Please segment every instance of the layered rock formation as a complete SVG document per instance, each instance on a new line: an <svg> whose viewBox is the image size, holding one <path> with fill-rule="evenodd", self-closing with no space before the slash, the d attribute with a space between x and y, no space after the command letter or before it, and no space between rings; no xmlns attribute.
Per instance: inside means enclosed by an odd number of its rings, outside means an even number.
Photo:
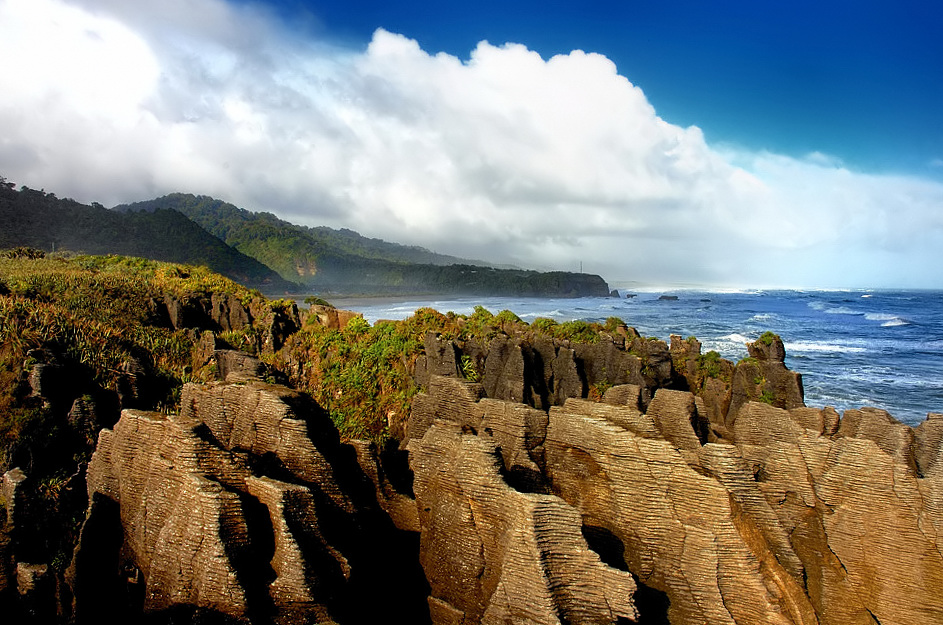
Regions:
<svg viewBox="0 0 943 625"><path fill-rule="evenodd" d="M89 512L71 570L77 621L95 622L102 618L126 617L137 609L169 619L184 612L196 620L217 614L236 622L364 622L382 617L384 606L395 601L406 617L424 609L414 547L377 504L376 485L366 475L349 447L341 446L327 416L308 397L245 377L239 382L186 385L179 416L125 410L113 430L103 430L88 471ZM365 603L354 598L368 594L373 598Z"/></svg>
<svg viewBox="0 0 943 625"><path fill-rule="evenodd" d="M580 526L586 543L569 533L570 547L595 549L603 563L603 578L614 571L630 572L640 589L632 597L643 622L704 623L943 623L943 557L941 553L941 480L938 464L921 460L926 472L919 471L916 458L939 457L940 416L934 414L920 429L920 445L909 428L872 409L849 411L838 425L833 411L802 408L787 410L756 402L745 403L730 421L730 438L706 443L696 432L698 401L690 392L658 390L645 413L637 408L638 387L610 390L610 404L571 399L544 414L513 403L484 399L480 386L455 379L433 378L427 395L417 398L409 446L421 510L423 562L432 587L433 623L484 622L492 602L502 605L506 596L498 585L482 586L482 571L500 577L503 570L488 530L503 526L509 513L487 512L492 501L505 499L519 519L513 531L504 533L504 553L519 557L515 537L537 531L523 501L548 496ZM599 576L591 566L581 573L581 588L592 588ZM624 615L602 610L587 619L592 622L613 622ZM487 488L496 473L505 476L500 488ZM531 617L528 622L558 622L551 618ZM521 581L539 597L538 584ZM626 599L631 592L625 584L620 591Z"/></svg>
<svg viewBox="0 0 943 625"><path fill-rule="evenodd" d="M484 347L426 336L426 355L418 373L425 383L400 434L402 452L362 442L341 443L329 419L309 397L254 378L257 363L231 359L227 381L185 387L179 416L125 410L114 428L102 431L88 474L89 512L69 575L78 623L143 614L155 622L200 622L212 617L240 623L359 623L383 620L438 624L513 623L627 623L926 624L943 622L943 414L911 429L878 409L836 411L802 406L801 379L784 367L779 339L751 346L751 358L737 365L702 356L696 341L672 337L671 346L624 331L588 347L526 337L501 337ZM41 571L0 571L0 582L21 584L25 594L42 585ZM480 382L465 380L472 362Z"/></svg>

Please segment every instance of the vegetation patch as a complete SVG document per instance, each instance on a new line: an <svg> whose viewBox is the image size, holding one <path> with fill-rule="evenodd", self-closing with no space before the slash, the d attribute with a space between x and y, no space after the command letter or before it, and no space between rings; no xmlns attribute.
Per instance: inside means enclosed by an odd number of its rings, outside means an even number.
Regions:
<svg viewBox="0 0 943 625"><path fill-rule="evenodd" d="M716 351L712 350L697 357L697 368L699 373L705 377L710 378L721 378L723 372L721 362L723 357Z"/></svg>

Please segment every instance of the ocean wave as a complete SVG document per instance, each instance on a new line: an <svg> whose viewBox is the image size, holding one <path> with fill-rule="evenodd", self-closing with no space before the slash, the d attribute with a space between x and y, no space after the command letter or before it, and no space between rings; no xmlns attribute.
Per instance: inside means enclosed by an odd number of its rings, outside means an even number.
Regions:
<svg viewBox="0 0 943 625"><path fill-rule="evenodd" d="M800 352L835 353L862 353L868 351L865 347L852 346L811 341L796 341L785 343L786 352Z"/></svg>
<svg viewBox="0 0 943 625"><path fill-rule="evenodd" d="M555 309L548 311L541 311L524 313L519 316L523 319L550 318L559 318L565 316L561 310L557 309Z"/></svg>
<svg viewBox="0 0 943 625"><path fill-rule="evenodd" d="M883 327L898 327L902 326L911 325L911 322L905 319L901 318L895 318L885 322L880 325Z"/></svg>
<svg viewBox="0 0 943 625"><path fill-rule="evenodd" d="M859 315L863 315L864 313L842 306L833 308L827 308L823 311L827 314Z"/></svg>
<svg viewBox="0 0 943 625"><path fill-rule="evenodd" d="M767 321L773 319L777 317L777 315L770 313L759 313L761 314L756 314L751 317L746 321Z"/></svg>
<svg viewBox="0 0 943 625"><path fill-rule="evenodd" d="M895 327L907 325L911 325L912 322L906 319L896 315L884 313L868 313L863 316L870 321L880 321L882 327Z"/></svg>
<svg viewBox="0 0 943 625"><path fill-rule="evenodd" d="M738 333L733 333L724 336L718 337L718 341L734 342L742 345L751 342L753 340Z"/></svg>

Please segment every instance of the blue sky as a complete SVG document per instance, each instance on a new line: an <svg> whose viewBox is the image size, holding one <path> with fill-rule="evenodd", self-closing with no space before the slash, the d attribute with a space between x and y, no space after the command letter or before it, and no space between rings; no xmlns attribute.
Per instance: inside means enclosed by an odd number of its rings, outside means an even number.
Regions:
<svg viewBox="0 0 943 625"><path fill-rule="evenodd" d="M693 0L658 2L498 2L491 0L472 3L419 2L395 3L374 1L326 2L288 0L269 3L290 26L313 37L328 37L352 46L366 45L377 26L416 39L428 53L443 51L464 59L479 41L523 43L546 58L578 49L605 54L630 81L642 87L661 117L675 124L700 126L708 140L798 156L817 151L839 156L847 165L870 170L891 170L943 175L943 168L931 164L943 156L943 6L926 0L893 2L805 1L782 3L735 1L716 3Z"/></svg>
<svg viewBox="0 0 943 625"><path fill-rule="evenodd" d="M943 287L943 125L939 111L943 96L943 9L929 2L752 2L418 3L194 0L0 0L0 176L82 201L112 205L178 191L210 195L303 224L348 227L373 236L453 254L540 269L587 269L617 285L629 282L757 287Z"/></svg>

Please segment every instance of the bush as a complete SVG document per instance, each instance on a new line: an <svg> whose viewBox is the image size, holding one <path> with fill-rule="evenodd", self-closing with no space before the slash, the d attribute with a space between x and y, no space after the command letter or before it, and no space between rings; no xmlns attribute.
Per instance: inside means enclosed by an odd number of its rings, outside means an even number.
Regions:
<svg viewBox="0 0 943 625"><path fill-rule="evenodd" d="M619 328L627 325L621 318L613 316L607 318L603 327L607 332L612 333L617 332Z"/></svg>
<svg viewBox="0 0 943 625"><path fill-rule="evenodd" d="M304 303L311 307L316 306L321 306L331 308L336 308L327 301L319 297L315 296L309 296L304 299Z"/></svg>
<svg viewBox="0 0 943 625"><path fill-rule="evenodd" d="M718 352L712 350L704 354L697 357L697 365L699 372L702 372L705 377L714 378L720 378L722 371L720 362L722 358Z"/></svg>
<svg viewBox="0 0 943 625"><path fill-rule="evenodd" d="M44 251L34 248L24 246L20 246L6 251L3 255L7 258L14 259L26 259L30 260L43 259L46 255Z"/></svg>

